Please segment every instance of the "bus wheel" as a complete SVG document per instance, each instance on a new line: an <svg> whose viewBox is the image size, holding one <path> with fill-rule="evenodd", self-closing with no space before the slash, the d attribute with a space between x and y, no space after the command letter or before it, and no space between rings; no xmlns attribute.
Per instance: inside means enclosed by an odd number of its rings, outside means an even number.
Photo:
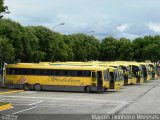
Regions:
<svg viewBox="0 0 160 120"><path fill-rule="evenodd" d="M27 91L31 90L31 85L29 83L25 83L23 86L23 88L26 92Z"/></svg>
<svg viewBox="0 0 160 120"><path fill-rule="evenodd" d="M103 92L105 92L109 89L105 88L104 87Z"/></svg>
<svg viewBox="0 0 160 120"><path fill-rule="evenodd" d="M85 89L86 94L87 93L91 93L92 92L91 87L92 86L86 86Z"/></svg>
<svg viewBox="0 0 160 120"><path fill-rule="evenodd" d="M37 91L41 91L41 89L42 89L40 84L35 84L34 86L34 90Z"/></svg>

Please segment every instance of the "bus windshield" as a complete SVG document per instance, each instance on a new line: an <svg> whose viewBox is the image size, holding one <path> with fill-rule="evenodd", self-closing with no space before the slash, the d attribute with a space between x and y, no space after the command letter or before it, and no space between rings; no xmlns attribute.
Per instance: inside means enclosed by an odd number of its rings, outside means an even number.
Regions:
<svg viewBox="0 0 160 120"><path fill-rule="evenodd" d="M110 80L113 81L114 81L114 76L113 72L110 72Z"/></svg>
<svg viewBox="0 0 160 120"><path fill-rule="evenodd" d="M127 71L127 68L126 67L121 65L120 67L124 70Z"/></svg>
<svg viewBox="0 0 160 120"><path fill-rule="evenodd" d="M117 70L114 71L115 80L118 81L120 80L119 75Z"/></svg>
<svg viewBox="0 0 160 120"><path fill-rule="evenodd" d="M108 75L108 73L105 69L104 74L104 80L107 81L109 80Z"/></svg>
<svg viewBox="0 0 160 120"><path fill-rule="evenodd" d="M136 77L140 77L141 76L136 73L140 71L138 66L134 66L133 64L132 69L133 73Z"/></svg>

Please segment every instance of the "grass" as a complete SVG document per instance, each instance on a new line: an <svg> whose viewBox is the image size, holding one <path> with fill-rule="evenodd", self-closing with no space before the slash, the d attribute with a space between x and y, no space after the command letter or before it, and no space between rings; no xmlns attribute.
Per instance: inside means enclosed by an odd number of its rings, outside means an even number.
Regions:
<svg viewBox="0 0 160 120"><path fill-rule="evenodd" d="M9 104L8 102L0 102L0 106L4 105Z"/></svg>

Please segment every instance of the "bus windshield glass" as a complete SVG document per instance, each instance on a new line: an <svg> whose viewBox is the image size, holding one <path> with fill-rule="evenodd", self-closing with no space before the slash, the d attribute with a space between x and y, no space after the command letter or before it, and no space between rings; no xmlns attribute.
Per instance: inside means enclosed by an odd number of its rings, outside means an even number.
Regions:
<svg viewBox="0 0 160 120"><path fill-rule="evenodd" d="M121 65L120 67L124 70L127 71L127 68L126 67Z"/></svg>
<svg viewBox="0 0 160 120"><path fill-rule="evenodd" d="M116 71L115 69L114 74L116 81L119 81L120 80L119 75L117 69Z"/></svg>
<svg viewBox="0 0 160 120"><path fill-rule="evenodd" d="M114 81L114 73L112 72L110 72L110 80L113 81Z"/></svg>
<svg viewBox="0 0 160 120"><path fill-rule="evenodd" d="M104 74L104 80L107 81L108 81L109 77L108 79L108 73L105 69Z"/></svg>

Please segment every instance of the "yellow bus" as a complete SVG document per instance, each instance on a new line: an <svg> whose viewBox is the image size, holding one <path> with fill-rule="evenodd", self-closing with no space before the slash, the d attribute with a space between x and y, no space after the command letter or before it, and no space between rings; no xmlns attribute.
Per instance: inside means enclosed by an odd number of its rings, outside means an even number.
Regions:
<svg viewBox="0 0 160 120"><path fill-rule="evenodd" d="M127 62L116 61L116 63L120 66L124 73L124 77L125 81L127 81L129 82L125 84L127 85L128 84L136 84L137 82L137 80L130 68L128 64L127 63Z"/></svg>
<svg viewBox="0 0 160 120"><path fill-rule="evenodd" d="M130 78L128 78L128 76L130 73L129 74L126 72L124 72L124 71L120 65L119 65L115 62L104 62L103 65L104 63L110 67L112 67L116 68L120 71L123 71L124 79L124 85L127 85L132 84L132 79ZM127 74L126 75L126 73L127 73Z"/></svg>
<svg viewBox="0 0 160 120"><path fill-rule="evenodd" d="M97 67L105 67L108 70L108 72L110 72L111 75L111 72L113 72L114 71L114 77L112 77L112 81L110 81L110 85L111 85L110 87L110 89L116 89L116 90L120 88L120 86L123 86L124 85L124 77L122 73L122 71L119 70L117 68L109 67L105 63L103 64L104 63L98 62L98 61L94 62L92 61L92 62L54 62L54 63L50 63L50 65L61 66L61 65L66 65L66 66L86 66L87 67L87 66L95 66L96 67L97 66ZM109 74L110 80L111 80L111 78ZM114 86L112 85L111 84L113 84L114 81ZM118 76L116 77L116 76ZM101 63L101 64L100 64ZM120 86L119 85L120 85ZM111 87L112 86L112 87Z"/></svg>
<svg viewBox="0 0 160 120"><path fill-rule="evenodd" d="M109 68L115 68L113 70L117 72L114 72L118 74L117 75L116 74L117 78L115 77L115 81L117 81L116 79L121 79L119 80L118 80L118 84L121 84L119 85L123 86L125 82L123 70L120 68L118 68L112 64L112 65L106 63L100 62L102 63L97 63L98 66L103 66ZM118 86L116 87L119 88ZM116 86L116 83L115 84Z"/></svg>
<svg viewBox="0 0 160 120"><path fill-rule="evenodd" d="M144 78L143 69L142 71L142 66L135 62L130 62L126 63L128 64L130 68L137 80L137 84L138 83L142 84L143 83L145 79Z"/></svg>
<svg viewBox="0 0 160 120"><path fill-rule="evenodd" d="M151 80L152 78L152 68L147 64L149 63L142 62L138 62L138 65L139 63L142 67L142 71L143 70L145 80Z"/></svg>
<svg viewBox="0 0 160 120"><path fill-rule="evenodd" d="M109 71L110 81L110 89L113 89L117 90L122 86L121 82L122 84L121 79L122 79L120 75L119 74L118 69L111 67L107 67L108 73Z"/></svg>
<svg viewBox="0 0 160 120"><path fill-rule="evenodd" d="M156 67L153 63L149 62L148 64L152 69L152 79L153 79L157 78L157 74Z"/></svg>
<svg viewBox="0 0 160 120"><path fill-rule="evenodd" d="M124 74L122 68L116 64L114 63L116 62L110 62L106 61L108 62L102 61L91 61L88 63L96 64L100 66L111 67L115 68L119 71L118 72L120 79L120 83L122 87L125 83Z"/></svg>
<svg viewBox="0 0 160 120"><path fill-rule="evenodd" d="M87 92L98 91L103 91L109 88L109 81L107 69L103 67L85 66L54 66L50 65L34 64L9 64L6 66L5 81L5 86L12 88L17 88L27 90L34 90L38 91L42 90L71 91L83 91Z"/></svg>

